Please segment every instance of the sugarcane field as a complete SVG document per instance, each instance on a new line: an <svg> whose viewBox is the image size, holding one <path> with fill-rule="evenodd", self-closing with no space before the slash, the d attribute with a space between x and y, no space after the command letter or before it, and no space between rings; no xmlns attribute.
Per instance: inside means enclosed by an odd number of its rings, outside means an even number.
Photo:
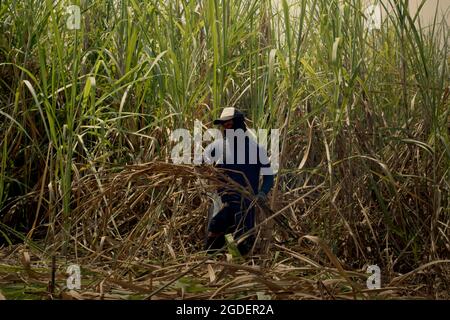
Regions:
<svg viewBox="0 0 450 320"><path fill-rule="evenodd" d="M212 317L217 314L262 316L280 314L280 308L269 300L450 300L450 53L449 48L450 0L3 0L0 9L0 300L111 300L184 300L169 311L178 316ZM252 304L223 305L219 310L185 300L256 301Z"/></svg>

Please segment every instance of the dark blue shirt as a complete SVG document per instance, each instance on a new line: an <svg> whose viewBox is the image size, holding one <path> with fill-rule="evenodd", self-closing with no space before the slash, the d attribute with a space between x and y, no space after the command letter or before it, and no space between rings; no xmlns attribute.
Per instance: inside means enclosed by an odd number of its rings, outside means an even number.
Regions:
<svg viewBox="0 0 450 320"><path fill-rule="evenodd" d="M261 191L267 194L273 186L273 172L271 168L269 159L265 148L255 142L256 141L247 134L240 132L236 132L236 135L228 135L225 140L221 139L215 141L206 148L204 155L206 162L211 163L215 163L217 167L223 169L229 177L245 188L250 187L254 194L258 194ZM232 192L223 190L219 190L223 202L227 202L233 200L241 198L239 193ZM259 177L263 172L263 184L261 190L259 190Z"/></svg>

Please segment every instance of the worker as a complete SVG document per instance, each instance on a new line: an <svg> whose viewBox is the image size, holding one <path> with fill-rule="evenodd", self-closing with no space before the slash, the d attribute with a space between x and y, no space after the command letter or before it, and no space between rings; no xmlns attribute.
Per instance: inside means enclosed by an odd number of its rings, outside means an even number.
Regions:
<svg viewBox="0 0 450 320"><path fill-rule="evenodd" d="M222 139L217 139L204 150L204 158L218 168L222 169L225 175L244 188L246 188L256 197L256 201L267 202L267 196L273 186L274 178L269 159L265 148L257 143L248 133L243 113L234 107L228 107L223 110L219 119L214 120L213 124L221 126ZM223 206L212 218L209 222L205 250L212 253L225 246L225 234L232 233L238 244L238 249L242 255L248 254L252 248L255 240L254 232L247 232L255 227L255 207L251 200L233 187L229 185L218 190ZM264 169L262 184L259 188L260 176ZM245 239L240 242L239 238L244 235Z"/></svg>

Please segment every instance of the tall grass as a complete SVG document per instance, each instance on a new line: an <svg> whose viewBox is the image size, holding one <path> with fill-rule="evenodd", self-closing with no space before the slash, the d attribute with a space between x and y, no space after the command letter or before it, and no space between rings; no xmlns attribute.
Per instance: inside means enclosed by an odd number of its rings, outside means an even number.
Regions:
<svg viewBox="0 0 450 320"><path fill-rule="evenodd" d="M110 175L128 165L168 159L170 152L169 131L181 127L192 128L195 118L209 123L227 105L243 109L256 127L281 129L281 165L270 203L274 210L283 210L284 219L299 235L312 234L324 240L341 262L351 268L360 268L368 264L379 264L388 276L410 271L429 262L450 257L450 144L449 133L448 12L424 29L418 16L410 14L406 1L384 1L383 6L390 13L378 31L365 28L363 0L258 1L254 0L162 1L79 1L82 13L81 30L67 30L66 2L28 0L0 2L0 164L0 237L9 243L45 239L55 252L72 253L74 249L89 252L106 236L114 243L120 240L119 256L136 236L143 242L136 250L148 250L154 245L139 221L149 217L148 208L152 208L155 219L188 213L194 190L180 197L182 184L160 190L152 183L139 198L131 182L119 186L134 209L122 217L118 208L123 204L110 200L103 185ZM277 246L292 240L277 226L275 241ZM198 247L186 244L178 246L181 253L188 254ZM437 267L437 277L448 277L448 269ZM79 188L88 177L94 182L85 191ZM168 227L169 237L184 237ZM170 250L162 254L165 260L174 258ZM195 204L205 206L207 198L201 197ZM95 200L97 204L90 210L84 204ZM89 191L97 196L89 201Z"/></svg>

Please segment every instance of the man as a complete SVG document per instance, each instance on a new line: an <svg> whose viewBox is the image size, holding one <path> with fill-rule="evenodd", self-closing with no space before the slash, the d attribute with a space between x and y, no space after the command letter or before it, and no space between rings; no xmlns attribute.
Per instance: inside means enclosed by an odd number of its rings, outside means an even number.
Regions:
<svg viewBox="0 0 450 320"><path fill-rule="evenodd" d="M224 173L235 182L253 193L259 201L265 201L269 192L273 186L273 172L265 149L261 146L248 134L243 113L235 108L230 107L224 109L219 119L214 120L214 124L220 126L224 138L217 140L205 149L204 156L207 162L214 163L218 168L223 169ZM223 247L225 243L225 234L234 232L234 239L238 240L243 235L255 226L255 206L251 204L251 200L245 197L237 190L228 190L231 188L220 188L219 193L223 205L221 209L211 220L208 227L208 235L206 243L206 250L213 252ZM255 239L253 234L237 245L242 256L246 254L252 249ZM264 172L262 185L259 189L259 179L262 169Z"/></svg>

